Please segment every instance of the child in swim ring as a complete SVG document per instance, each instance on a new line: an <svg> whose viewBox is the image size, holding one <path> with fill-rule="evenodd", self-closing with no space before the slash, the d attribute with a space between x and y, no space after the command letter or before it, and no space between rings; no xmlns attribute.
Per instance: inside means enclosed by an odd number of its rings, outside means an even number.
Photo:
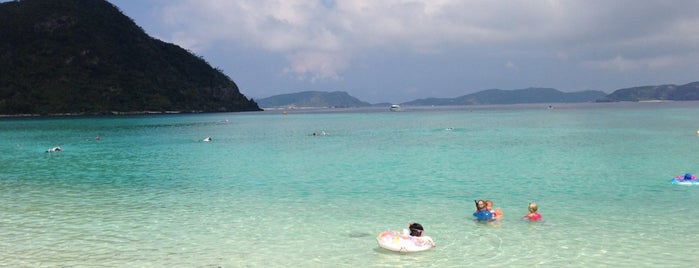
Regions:
<svg viewBox="0 0 699 268"><path fill-rule="evenodd" d="M489 221L493 219L493 215L492 214L486 207L486 202L482 200L478 200L477 202L476 200L476 210L473 214L474 218L475 216L478 221Z"/></svg>
<svg viewBox="0 0 699 268"><path fill-rule="evenodd" d="M411 223L413 222L409 223L409 228L407 229L403 229L403 234L406 235L417 237L421 237L423 235L424 231L424 229L422 225L418 223Z"/></svg>
<svg viewBox="0 0 699 268"><path fill-rule="evenodd" d="M420 237L423 235L424 229L422 225L418 223L413 223L409 225L410 235L413 236Z"/></svg>
<svg viewBox="0 0 699 268"><path fill-rule="evenodd" d="M541 220L542 216L536 211L538 211L538 207L536 203L532 202L530 202L528 207L529 213L523 217L531 221L537 221Z"/></svg>
<svg viewBox="0 0 699 268"><path fill-rule="evenodd" d="M493 202L490 200L486 200L485 203L485 208L488 212L489 210L493 216L493 219L498 220L503 216L502 210L500 208L494 209L493 208Z"/></svg>

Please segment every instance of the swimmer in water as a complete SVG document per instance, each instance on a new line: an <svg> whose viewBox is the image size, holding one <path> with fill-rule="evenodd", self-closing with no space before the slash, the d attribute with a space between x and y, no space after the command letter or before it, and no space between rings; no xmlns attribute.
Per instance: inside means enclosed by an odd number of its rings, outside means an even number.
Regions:
<svg viewBox="0 0 699 268"><path fill-rule="evenodd" d="M540 215L538 212L538 207L536 203L532 202L530 202L528 207L529 213L523 217L531 221L538 221L542 219L541 213Z"/></svg>
<svg viewBox="0 0 699 268"><path fill-rule="evenodd" d="M62 151L62 148L60 146L56 146L56 147L51 148L46 151L47 153L56 152Z"/></svg>

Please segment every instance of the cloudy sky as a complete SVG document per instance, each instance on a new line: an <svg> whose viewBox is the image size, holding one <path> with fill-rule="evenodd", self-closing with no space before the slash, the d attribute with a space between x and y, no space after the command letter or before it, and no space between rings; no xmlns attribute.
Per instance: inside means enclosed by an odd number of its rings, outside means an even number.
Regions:
<svg viewBox="0 0 699 268"><path fill-rule="evenodd" d="M600 90L608 93L621 88L646 85L677 84L699 81L699 0L507 0L159 0L109 0L153 37L176 44L203 57L212 65L221 69L237 83L242 93L256 99L282 94L311 90L324 91L344 91L368 103L403 102L426 97L455 97L491 88L516 89L531 87L552 87L563 91Z"/></svg>

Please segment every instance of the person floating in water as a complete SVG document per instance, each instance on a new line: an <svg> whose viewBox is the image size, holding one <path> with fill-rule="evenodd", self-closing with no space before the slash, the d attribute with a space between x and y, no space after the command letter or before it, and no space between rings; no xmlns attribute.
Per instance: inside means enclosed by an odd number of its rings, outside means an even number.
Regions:
<svg viewBox="0 0 699 268"><path fill-rule="evenodd" d="M690 173L685 173L687 174L684 174L683 180L693 180L697 178Z"/></svg>
<svg viewBox="0 0 699 268"><path fill-rule="evenodd" d="M60 146L56 146L56 147L51 148L46 151L47 153L56 152L62 151L62 148Z"/></svg>
<svg viewBox="0 0 699 268"><path fill-rule="evenodd" d="M485 209L490 212L493 216L494 221L495 220L498 220L502 218L503 214L502 210L500 209L501 208L493 209L493 202L490 200L486 200L485 203Z"/></svg>
<svg viewBox="0 0 699 268"><path fill-rule="evenodd" d="M486 205L485 201L483 200L477 200L479 201L474 200L476 207L476 211L474 212L479 212L484 209L485 209Z"/></svg>
<svg viewBox="0 0 699 268"><path fill-rule="evenodd" d="M211 137L207 137L202 140L205 142L211 142L212 140L212 138Z"/></svg>
<svg viewBox="0 0 699 268"><path fill-rule="evenodd" d="M477 200L479 201L474 201L476 204L476 210L473 214L474 218L475 216L478 221L489 221L493 219L493 215L486 207L486 202L482 200Z"/></svg>
<svg viewBox="0 0 699 268"><path fill-rule="evenodd" d="M424 230L423 226L421 224L417 223L409 223L409 225L408 229L404 229L403 232L404 235L414 236L415 237L419 237L423 236Z"/></svg>
<svg viewBox="0 0 699 268"><path fill-rule="evenodd" d="M524 218L529 220L530 221L538 221L542 219L541 213L540 215L538 212L538 207L536 203L532 202L530 203L529 204L528 209L529 213L528 214L524 216Z"/></svg>

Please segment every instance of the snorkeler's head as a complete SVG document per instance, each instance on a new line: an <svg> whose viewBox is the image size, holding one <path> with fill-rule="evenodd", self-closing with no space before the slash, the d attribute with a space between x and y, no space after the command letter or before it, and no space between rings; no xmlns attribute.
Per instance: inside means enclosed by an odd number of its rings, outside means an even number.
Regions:
<svg viewBox="0 0 699 268"><path fill-rule="evenodd" d="M480 210L485 208L486 204L484 200L478 200L476 204L477 204L477 209L479 209Z"/></svg>

